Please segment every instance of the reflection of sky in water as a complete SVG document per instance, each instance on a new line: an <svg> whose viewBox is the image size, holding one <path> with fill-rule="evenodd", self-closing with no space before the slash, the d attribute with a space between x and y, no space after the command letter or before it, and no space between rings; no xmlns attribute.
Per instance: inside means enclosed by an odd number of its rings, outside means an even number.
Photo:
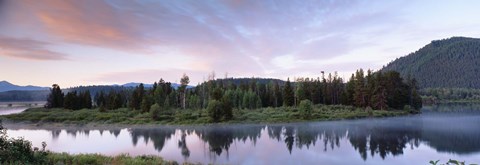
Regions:
<svg viewBox="0 0 480 165"><path fill-rule="evenodd" d="M34 146L41 146L42 141L47 142L47 149L58 152L81 153L100 153L108 155L116 155L122 153L128 153L132 155L157 155L169 160L209 163L250 164L396 164L426 164L431 160L439 160L446 161L451 158L474 163L480 163L480 115L476 113L455 116L438 114L432 110L419 116L402 117L394 118L323 122L265 126L257 125L217 126L208 127L202 126L176 129L168 127L162 128L139 128L108 130L41 130L9 130L8 134L12 137L22 136L32 141Z"/></svg>

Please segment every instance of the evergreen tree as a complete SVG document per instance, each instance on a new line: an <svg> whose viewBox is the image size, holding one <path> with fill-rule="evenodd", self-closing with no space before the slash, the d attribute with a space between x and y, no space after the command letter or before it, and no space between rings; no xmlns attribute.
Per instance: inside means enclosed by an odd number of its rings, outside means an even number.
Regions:
<svg viewBox="0 0 480 165"><path fill-rule="evenodd" d="M149 95L145 95L142 100L141 105L141 109L143 113L148 112L149 112L151 107L154 103L153 104L153 100Z"/></svg>
<svg viewBox="0 0 480 165"><path fill-rule="evenodd" d="M354 74L352 74L350 79L347 83L346 85L344 101L343 100L342 104L347 105L354 105L354 101L355 85L355 79Z"/></svg>
<svg viewBox="0 0 480 165"><path fill-rule="evenodd" d="M274 82L272 92L273 90L272 96L273 94L273 102L272 106L274 107L278 107L282 106L283 102L282 95L282 91L281 93L280 87L278 83L279 82Z"/></svg>
<svg viewBox="0 0 480 165"><path fill-rule="evenodd" d="M79 104L79 99L77 97L77 93L76 91L72 91L67 93L64 99L64 104L63 106L65 109L76 110L80 109Z"/></svg>
<svg viewBox="0 0 480 165"><path fill-rule="evenodd" d="M283 91L283 97L284 105L287 106L293 106L294 104L294 92L289 79L287 79L287 83L286 81Z"/></svg>
<svg viewBox="0 0 480 165"><path fill-rule="evenodd" d="M136 87L134 91L133 90L132 95L129 103L129 107L134 110L140 110L142 101L143 98L145 93L144 88L144 86L142 82L140 85Z"/></svg>
<svg viewBox="0 0 480 165"><path fill-rule="evenodd" d="M388 108L387 101L387 91L384 84L383 76L382 72L378 72L375 76L375 80L374 81L376 82L374 88L375 88L372 94L372 97L371 102L372 108L380 110L385 110Z"/></svg>
<svg viewBox="0 0 480 165"><path fill-rule="evenodd" d="M222 99L223 109L223 116L224 120L228 121L229 120L233 118L233 114L232 110L233 108L231 107L233 107L231 99L232 99L230 94L226 95L224 95Z"/></svg>
<svg viewBox="0 0 480 165"><path fill-rule="evenodd" d="M82 107L89 109L93 108L92 107L92 100L91 95L89 90L88 90L83 94L84 106Z"/></svg>
<svg viewBox="0 0 480 165"><path fill-rule="evenodd" d="M160 106L164 106L167 95L165 91L164 90L164 86L163 88L162 83L160 83L159 87L157 87L154 93L154 97L155 103L159 105ZM162 79L161 81L163 81Z"/></svg>
<svg viewBox="0 0 480 165"><path fill-rule="evenodd" d="M49 108L58 108L63 107L64 95L59 85L55 84L53 84L51 89L50 90L51 92L48 97L46 107Z"/></svg>
<svg viewBox="0 0 480 165"><path fill-rule="evenodd" d="M103 91L101 91L95 95L95 98L94 96L96 106L99 107L102 105L106 106L104 105L106 104L105 101L105 95Z"/></svg>
<svg viewBox="0 0 480 165"><path fill-rule="evenodd" d="M354 99L355 105L358 107L366 107L367 104L366 99L365 85L364 74L363 69L359 69L361 70L357 70L355 77L355 84Z"/></svg>
<svg viewBox="0 0 480 165"><path fill-rule="evenodd" d="M422 99L418 93L417 88L418 90L418 87L417 82L415 78L410 78L410 76L408 76L407 80L407 84L409 87L409 105L415 109L418 110L422 107Z"/></svg>

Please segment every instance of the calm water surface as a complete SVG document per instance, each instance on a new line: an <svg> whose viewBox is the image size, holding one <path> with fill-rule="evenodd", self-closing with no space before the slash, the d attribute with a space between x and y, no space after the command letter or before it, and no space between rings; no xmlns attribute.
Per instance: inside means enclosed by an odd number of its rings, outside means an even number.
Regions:
<svg viewBox="0 0 480 165"><path fill-rule="evenodd" d="M10 114L19 113L27 109L27 108L36 107L44 107L42 106L46 103L44 102L0 102L0 115L6 115Z"/></svg>
<svg viewBox="0 0 480 165"><path fill-rule="evenodd" d="M376 119L367 119L344 121L315 122L290 124L256 125L245 125L178 127L118 128L101 129L97 128L21 128L23 126L7 125L9 135L13 137L22 137L33 142L33 146L41 146L42 141L47 142L47 149L58 152L81 153L99 153L109 155L117 155L123 153L127 153L131 155L158 155L170 160L206 163L235 164L427 164L431 160L441 160L445 162L450 158L465 161L469 163L480 163L480 104L451 104L424 108L422 115Z"/></svg>

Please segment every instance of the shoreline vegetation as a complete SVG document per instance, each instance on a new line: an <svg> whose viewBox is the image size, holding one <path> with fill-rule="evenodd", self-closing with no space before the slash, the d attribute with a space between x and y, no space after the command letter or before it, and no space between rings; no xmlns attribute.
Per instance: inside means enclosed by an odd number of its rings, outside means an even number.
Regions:
<svg viewBox="0 0 480 165"><path fill-rule="evenodd" d="M150 87L145 87L142 83L133 88L109 88L95 90L91 92L89 87L83 87L78 91L70 91L64 95L59 85L53 84L44 108L30 108L21 113L2 116L1 118L16 122L29 122L34 124L51 123L76 124L80 125L91 124L114 124L137 125L155 124L168 125L204 125L212 123L238 124L259 123L282 123L352 119L371 117L381 117L396 116L419 113L423 103L418 91L416 80L411 78L403 79L398 72L393 71L381 72L375 72L368 70L365 74L363 69L358 69L346 83L336 73L325 76L322 71L322 78L296 78L294 82L275 79L247 78L232 79L234 78L215 79L215 72L210 73L208 80L194 87L189 87L190 79L185 73L181 78L179 86L174 87L172 84L161 79Z"/></svg>
<svg viewBox="0 0 480 165"><path fill-rule="evenodd" d="M335 73L326 75L322 72L322 78L296 78L292 83L289 78L285 81L276 79L246 78L232 79L234 78L215 79L215 72L210 73L208 80L194 87L189 87L190 79L185 73L181 78L179 86L172 86L172 84L161 79L150 87L140 84L133 88L123 88L96 90L92 94L87 86L78 91L70 91L65 95L58 84L52 85L48 99L44 108L31 108L22 113L4 116L4 118L15 121L27 121L35 123L56 123L79 124L97 123L104 124L150 124L183 125L219 123L280 123L350 119L370 117L377 117L394 116L418 113L423 104L418 91L416 80L411 78L403 79L397 71L375 72L369 70L365 73L361 68L351 75L350 80L346 82Z"/></svg>
<svg viewBox="0 0 480 165"><path fill-rule="evenodd" d="M182 109L172 110L164 112L155 119L148 113L143 113L123 108L102 112L98 108L94 109L71 110L60 108L47 109L45 108L30 108L21 113L1 116L3 119L15 123L23 122L29 124L49 124L54 123L79 125L96 124L145 125L153 125L157 124L166 125L204 125L212 123L207 110L198 110ZM302 107L292 107L262 108L250 110L244 109L233 109L233 117L229 120L224 120L218 121L215 123L230 124L262 124L302 122L313 121L325 121L374 117L386 117L399 116L411 114L410 110L373 110L369 109L365 110L351 106L335 105L315 105L309 110L308 115L301 111Z"/></svg>
<svg viewBox="0 0 480 165"><path fill-rule="evenodd" d="M429 105L443 103L480 103L480 89L468 88L426 88L419 91L420 95L422 96L422 100L424 104Z"/></svg>

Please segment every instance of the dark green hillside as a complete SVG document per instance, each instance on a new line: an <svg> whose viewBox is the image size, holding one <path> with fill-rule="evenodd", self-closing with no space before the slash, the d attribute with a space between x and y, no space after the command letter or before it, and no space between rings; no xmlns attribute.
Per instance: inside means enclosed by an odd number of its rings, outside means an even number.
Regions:
<svg viewBox="0 0 480 165"><path fill-rule="evenodd" d="M403 75L410 75L417 79L420 87L425 88L480 88L480 39L461 37L451 37L453 38L433 41L429 44L415 52L403 57L397 59L385 66L382 70L392 70L400 72Z"/></svg>

